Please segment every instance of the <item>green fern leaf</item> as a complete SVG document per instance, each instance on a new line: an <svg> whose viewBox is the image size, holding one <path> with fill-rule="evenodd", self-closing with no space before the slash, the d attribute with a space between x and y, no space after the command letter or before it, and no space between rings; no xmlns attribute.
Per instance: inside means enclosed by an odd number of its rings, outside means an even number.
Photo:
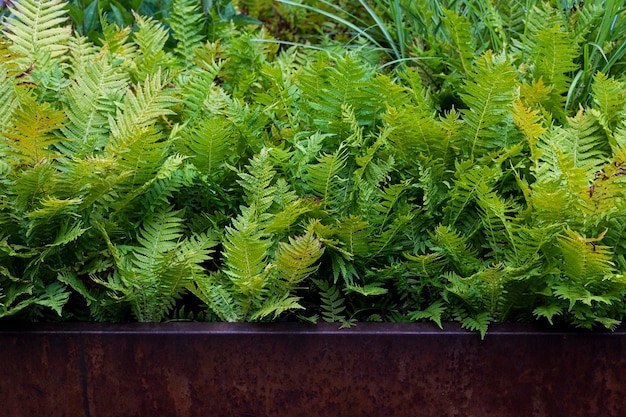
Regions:
<svg viewBox="0 0 626 417"><path fill-rule="evenodd" d="M71 34L71 27L64 24L70 19L65 6L65 2L61 0L21 0L13 5L12 17L8 19L8 31L6 35L14 44L9 49L24 57L18 59L24 69L34 64L43 71L48 67L54 66L48 60L58 61L66 55Z"/></svg>
<svg viewBox="0 0 626 417"><path fill-rule="evenodd" d="M252 219L255 214L252 210L244 208L241 215L232 221L233 227L225 227L224 256L226 268L224 272L231 280L240 294L247 299L246 304L250 305L264 287L267 273L266 267L268 266L267 258L269 254L268 251L272 243L259 229L259 225ZM249 308L244 308L246 315Z"/></svg>
<svg viewBox="0 0 626 417"><path fill-rule="evenodd" d="M546 305L537 307L533 310L533 314L537 317L542 317L546 318L551 325L553 325L553 317L563 314L563 310L559 305L555 304L550 304Z"/></svg>
<svg viewBox="0 0 626 417"><path fill-rule="evenodd" d="M466 17L447 9L443 9L444 14L442 20L445 29L451 41L450 60L447 65L453 65L457 71L467 76L471 72L473 59L476 55L475 48L475 42L473 38L470 23Z"/></svg>
<svg viewBox="0 0 626 417"><path fill-rule="evenodd" d="M174 250L182 236L182 226L183 220L181 216L182 212L174 211L164 210L146 219L137 236L137 241L141 245L135 248L133 263L138 270L147 275L158 273L158 270L164 266L162 264L163 260L162 255Z"/></svg>
<svg viewBox="0 0 626 417"><path fill-rule="evenodd" d="M245 189L245 195L244 199L248 205L259 215L263 214L269 209L273 202L276 195L276 187L271 185L276 174L273 168L269 155L269 149L263 148L260 153L252 159L248 168L249 173L239 173L240 180L236 181Z"/></svg>
<svg viewBox="0 0 626 417"><path fill-rule="evenodd" d="M567 277L575 282L581 283L585 283L603 279L603 277L612 273L614 264L611 260L611 253L610 248L596 243L597 239L593 238L589 239L572 230L566 229L564 235L559 238L558 244L563 256L563 263L562 268Z"/></svg>
<svg viewBox="0 0 626 417"><path fill-rule="evenodd" d="M138 30L133 33L133 39L139 48L139 52L134 58L133 63L136 67L135 80L141 81L161 71L162 69L169 68L174 60L170 53L165 50L164 46L169 38L169 34L166 28L159 22L151 18L134 14Z"/></svg>
<svg viewBox="0 0 626 417"><path fill-rule="evenodd" d="M129 89L117 111L115 117L109 116L109 121L111 128L112 138L107 147L109 154L126 153L128 148L135 141L139 140L146 131L158 120L165 116L175 114L170 108L178 102L167 89L167 82L163 80L161 72L157 70L154 75L147 77L143 84L139 85L134 89Z"/></svg>
<svg viewBox="0 0 626 417"><path fill-rule="evenodd" d="M214 285L200 284L204 281L198 281L198 290L193 290L198 297L207 304L207 305L222 321L231 322L236 322L242 319L238 313L237 310L236 304L229 292L220 285Z"/></svg>
<svg viewBox="0 0 626 417"><path fill-rule="evenodd" d="M446 309L443 303L439 301L437 301L422 311L410 312L408 316L410 320L417 321L425 319L428 319L436 323L440 329L443 329L442 322L442 316Z"/></svg>
<svg viewBox="0 0 626 417"><path fill-rule="evenodd" d="M611 140L612 134L623 118L625 108L624 103L626 100L626 88L624 84L612 78L607 77L604 73L598 72L595 76L593 82L593 90L592 94L594 103L594 107L591 111L600 123ZM616 147L616 143L611 143L612 147Z"/></svg>
<svg viewBox="0 0 626 417"><path fill-rule="evenodd" d="M205 37L203 33L204 31L204 16L201 11L198 2L194 0L174 0L167 20L173 31L173 38L177 41L176 45L175 52L181 59L185 67L189 67L195 54L194 49L199 46Z"/></svg>
<svg viewBox="0 0 626 417"><path fill-rule="evenodd" d="M571 81L570 74L578 68L575 59L579 56L577 39L573 38L563 26L563 20L560 12L556 12L551 8L547 10L534 7L527 19L527 30L528 36L522 52L528 54L530 59L534 64L534 80L542 79L545 84L551 86L548 100L542 103L558 119L563 120L565 115L564 106Z"/></svg>
<svg viewBox="0 0 626 417"><path fill-rule="evenodd" d="M482 339L484 339L486 334L488 330L488 327L491 321L491 318L488 313L484 312L475 315L466 317L461 320L461 327L467 329L471 331L479 331Z"/></svg>
<svg viewBox="0 0 626 417"><path fill-rule="evenodd" d="M462 99L469 108L468 110L462 110L465 126L464 133L467 140L465 157L472 158L506 145L502 140L503 120L499 115L508 113L512 104L516 75L514 70L504 55L494 56L488 51L477 59L475 71L470 82L466 83Z"/></svg>
<svg viewBox="0 0 626 417"><path fill-rule="evenodd" d="M372 296L384 295L388 293L388 289L382 287L383 283L372 282L374 283L367 284L363 286L355 285L345 285L345 293L347 294L352 293L356 293L367 297Z"/></svg>
<svg viewBox="0 0 626 417"><path fill-rule="evenodd" d="M318 158L318 164L309 164L306 170L305 181L315 195L321 198L322 204L330 204L333 202L341 203L343 198L337 194L343 189L342 185L345 180L341 175L347 164L348 154L345 148L340 146L333 154L325 154Z"/></svg>
<svg viewBox="0 0 626 417"><path fill-rule="evenodd" d="M286 289L291 290L317 270L318 266L313 264L317 262L324 252L321 242L310 232L306 234L295 238L290 238L288 243L280 243L275 256L275 264L278 271L287 283Z"/></svg>
<svg viewBox="0 0 626 417"><path fill-rule="evenodd" d="M320 304L322 319L326 322L345 322L346 320L343 314L346 309L345 300L341 295L339 289L334 285L329 284L322 281L314 281L319 288L320 291L321 305Z"/></svg>
<svg viewBox="0 0 626 417"><path fill-rule="evenodd" d="M122 99L123 93L128 84L128 78L124 72L110 64L103 58L84 57L80 65L75 67L74 79L64 95L64 108L69 120L69 124L61 130L67 139L62 149L66 154L81 156L103 149L108 140L109 130L108 118L115 114L118 102Z"/></svg>
<svg viewBox="0 0 626 417"><path fill-rule="evenodd" d="M279 296L268 298L262 306L251 316L250 320L254 321L263 319L271 315L272 315L274 320L280 315L286 311L301 309L305 309L299 303L300 297L286 295L281 297Z"/></svg>
<svg viewBox="0 0 626 417"><path fill-rule="evenodd" d="M39 104L31 96L26 96L21 99L20 108L15 111L11 120L11 125L5 127L3 134L10 154L16 157L16 164L36 165L58 156L50 146L61 141L62 139L52 133L64 126L66 119L65 114L61 111L55 110L47 103Z"/></svg>

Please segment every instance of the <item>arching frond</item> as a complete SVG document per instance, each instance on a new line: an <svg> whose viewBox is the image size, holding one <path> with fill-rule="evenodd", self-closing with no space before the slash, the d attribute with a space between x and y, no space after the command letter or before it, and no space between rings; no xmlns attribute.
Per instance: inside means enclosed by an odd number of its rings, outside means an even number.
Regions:
<svg viewBox="0 0 626 417"><path fill-rule="evenodd" d="M54 66L52 62L61 60L69 50L69 41L71 34L71 27L67 23L69 16L63 0L21 0L14 5L12 17L8 19L8 31L6 36L13 42L11 50L23 57L18 59L24 70L32 65L41 70Z"/></svg>
<svg viewBox="0 0 626 417"><path fill-rule="evenodd" d="M505 146L502 131L504 121L499 115L508 114L513 101L513 89L515 85L515 72L504 55L495 56L488 51L476 60L476 69L471 81L466 84L462 97L469 110L462 110L465 127L463 132L467 142L465 158L476 158L485 153Z"/></svg>

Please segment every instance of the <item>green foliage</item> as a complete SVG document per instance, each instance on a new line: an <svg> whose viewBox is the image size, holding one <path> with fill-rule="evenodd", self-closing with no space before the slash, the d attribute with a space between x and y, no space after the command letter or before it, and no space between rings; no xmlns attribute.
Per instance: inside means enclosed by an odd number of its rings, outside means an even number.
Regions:
<svg viewBox="0 0 626 417"><path fill-rule="evenodd" d="M57 1L21 0L8 20L0 48L0 316L26 320L179 320L266 321L302 318L352 325L360 321L457 321L484 336L491 322L540 320L586 328L613 327L623 319L626 293L626 193L626 88L622 74L619 39L594 5L576 13L541 4L521 12L513 1L467 8L468 2L450 2L437 9L432 1L359 2L360 10L319 1L289 9L287 0L275 5L292 23L323 10L325 15L349 12L333 22L315 20L310 23L326 39L327 51L285 47L243 18L233 3L174 0L157 13L157 1L132 2L139 14L122 11L121 2L71 3L70 12ZM584 52L591 39L603 39L602 51L613 51L603 72L587 73L601 64ZM351 22L365 40L357 49L338 47L344 25ZM260 19L268 19L265 1L240 1L241 9ZM305 29L289 26L291 40L301 39ZM382 49L372 53L367 41ZM582 93L581 79L591 83Z"/></svg>

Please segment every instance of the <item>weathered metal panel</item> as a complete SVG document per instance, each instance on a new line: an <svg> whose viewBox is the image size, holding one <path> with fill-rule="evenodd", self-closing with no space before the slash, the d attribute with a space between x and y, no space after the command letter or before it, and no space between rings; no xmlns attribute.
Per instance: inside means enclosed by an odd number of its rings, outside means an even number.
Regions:
<svg viewBox="0 0 626 417"><path fill-rule="evenodd" d="M336 325L271 324L267 325L235 324L168 323L115 325L89 324L32 326L27 329L0 331L0 400L2 415L15 417L40 415L53 416L125 417L140 416L317 416L411 416L626 416L626 332L621 330L611 333L573 333L539 330L531 326L496 325L482 342L477 334L463 331L451 324L443 332L427 324L359 324L354 328L339 330Z"/></svg>

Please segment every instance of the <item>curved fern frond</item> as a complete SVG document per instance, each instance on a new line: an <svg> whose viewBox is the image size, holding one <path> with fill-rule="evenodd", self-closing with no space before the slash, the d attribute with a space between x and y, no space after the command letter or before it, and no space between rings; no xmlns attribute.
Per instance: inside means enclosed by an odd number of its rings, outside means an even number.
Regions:
<svg viewBox="0 0 626 417"><path fill-rule="evenodd" d="M315 195L322 199L323 204L342 203L345 197L336 194L342 189L342 185L346 180L341 174L347 165L348 153L343 146L340 146L333 154L325 154L318 158L318 164L309 164L306 170L305 181Z"/></svg>
<svg viewBox="0 0 626 417"><path fill-rule="evenodd" d="M128 145L127 141L140 137L142 133L162 117L175 113L170 109L177 101L167 88L169 88L160 71L156 71L154 75L147 77L143 84L138 85L135 89L129 89L126 94L114 117L110 116L109 121L113 138L109 147L111 151L124 152L124 148Z"/></svg>
<svg viewBox="0 0 626 417"><path fill-rule="evenodd" d="M169 38L169 34L166 28L159 22L151 18L134 14L138 30L133 33L133 39L139 47L139 52L134 58L133 62L136 67L135 81L140 81L155 74L160 70L170 68L173 58L169 52L164 49L165 44Z"/></svg>
<svg viewBox="0 0 626 417"><path fill-rule="evenodd" d="M611 253L610 248L599 244L599 238L585 238L578 233L567 228L564 235L558 239L558 244L563 256L563 263L562 267L564 272L568 278L579 283L585 283L600 279L612 273L614 265L611 259Z"/></svg>
<svg viewBox="0 0 626 417"><path fill-rule="evenodd" d="M48 58L58 62L68 51L68 46L71 33L71 26L65 25L69 18L64 0L21 0L14 3L13 16L8 19L8 29L7 36L13 43L10 49L24 57L18 59L24 68L35 65L42 70L50 65Z"/></svg>
<svg viewBox="0 0 626 417"><path fill-rule="evenodd" d="M546 84L552 86L548 100L542 104L550 111L559 119L563 120L566 114L564 106L571 81L570 74L579 67L574 60L579 56L578 47L579 40L572 37L564 27L561 15L552 8L545 10L534 6L527 21L528 25L527 30L528 34L527 45L523 52L529 52L531 62L535 63L534 76L535 80L543 79Z"/></svg>
<svg viewBox="0 0 626 417"><path fill-rule="evenodd" d="M121 100L128 82L126 74L110 64L102 57L96 58L85 58L80 66L75 67L74 80L65 94L64 107L69 120L68 125L62 130L67 140L63 145L66 154L73 154L79 157L103 149L107 142L110 131L108 117L114 115L117 108L116 104Z"/></svg>
<svg viewBox="0 0 626 417"><path fill-rule="evenodd" d="M174 0L168 18L168 22L173 32L173 37L177 42L175 52L180 58L185 67L189 67L192 63L195 55L194 49L199 46L205 37L204 33L204 16L196 0Z"/></svg>
<svg viewBox="0 0 626 417"><path fill-rule="evenodd" d="M309 231L307 234L297 237L289 239L289 243L285 243L281 242L275 256L275 265L282 278L286 281L286 289L290 291L296 287L301 282L316 271L318 266L314 265L324 253L324 249L320 241Z"/></svg>
<svg viewBox="0 0 626 417"><path fill-rule="evenodd" d="M613 148L617 146L612 134L618 126L625 113L626 91L624 84L599 72L594 76L592 97L594 101L594 107L591 111L605 130Z"/></svg>
<svg viewBox="0 0 626 417"><path fill-rule="evenodd" d="M51 158L55 158L59 155L51 148L63 139L52 133L64 126L66 122L66 116L64 112L53 109L49 103L39 104L32 96L24 95L20 101L20 108L16 109L12 116L11 124L4 128L3 136L9 149L9 153L15 157L15 164L37 165Z"/></svg>
<svg viewBox="0 0 626 417"><path fill-rule="evenodd" d="M453 65L457 71L466 76L472 71L472 64L475 56L478 55L475 49L475 41L473 38L470 24L467 18L452 10L444 9L442 19L443 25L451 41L450 60L447 65Z"/></svg>
<svg viewBox="0 0 626 417"><path fill-rule="evenodd" d="M253 219L254 214L252 210L244 209L242 213L238 218L233 220L233 227L226 227L225 232L224 251L223 253L226 267L225 272L237 289L238 293L245 298L243 304L247 306L242 310L247 314L251 305L263 288L265 284L268 251L273 243L259 229L258 225Z"/></svg>
<svg viewBox="0 0 626 417"><path fill-rule="evenodd" d="M182 145L186 148L181 151L191 156L191 161L201 173L213 177L217 175L221 166L222 168L232 150L232 124L226 119L219 117L212 118L201 120L196 126L184 128L181 133Z"/></svg>
<svg viewBox="0 0 626 417"><path fill-rule="evenodd" d="M269 157L269 149L263 148L260 153L252 159L248 168L249 173L239 173L240 180L236 181L245 189L245 195L244 199L248 205L258 215L265 213L273 203L276 193L276 187L272 186L273 179L276 173Z"/></svg>
<svg viewBox="0 0 626 417"><path fill-rule="evenodd" d="M461 96L464 102L470 109L462 110L463 120L466 126L464 132L467 142L465 158L475 158L485 153L505 146L503 133L503 121L502 114L508 114L513 101L513 90L516 83L516 73L504 55L494 56L489 50L476 60L476 68L472 80L465 85L464 92Z"/></svg>

